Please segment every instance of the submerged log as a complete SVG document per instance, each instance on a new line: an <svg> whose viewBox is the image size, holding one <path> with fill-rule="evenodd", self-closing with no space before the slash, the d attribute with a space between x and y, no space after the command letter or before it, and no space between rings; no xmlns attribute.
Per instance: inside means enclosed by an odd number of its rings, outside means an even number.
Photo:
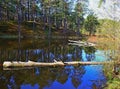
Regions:
<svg viewBox="0 0 120 89"><path fill-rule="evenodd" d="M3 67L3 70L11 71L11 70L15 71L20 70L30 70L35 68L33 67L11 67L13 68L9 67Z"/></svg>
<svg viewBox="0 0 120 89"><path fill-rule="evenodd" d="M113 61L101 62L82 62L78 61L68 62L61 62L63 61L50 63L36 62L32 61L24 62L18 61L20 62L15 61L13 62L5 61L3 64L4 69L5 68L12 67L30 67L43 66L59 66L72 65L101 65L115 63ZM120 64L120 63L116 63L119 64Z"/></svg>

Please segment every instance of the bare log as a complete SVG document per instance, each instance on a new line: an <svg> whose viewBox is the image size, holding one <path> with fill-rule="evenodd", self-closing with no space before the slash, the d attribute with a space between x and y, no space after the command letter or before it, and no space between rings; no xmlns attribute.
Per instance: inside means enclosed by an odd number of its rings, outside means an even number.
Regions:
<svg viewBox="0 0 120 89"><path fill-rule="evenodd" d="M70 43L67 44L71 45L84 46L96 46L96 44L94 43L89 42L85 41L84 42L79 40L77 41L72 40L68 40Z"/></svg>
<svg viewBox="0 0 120 89"><path fill-rule="evenodd" d="M114 63L114 61L100 62L82 62L78 61L68 62L61 62L63 61L50 63L36 62L32 61L24 62L18 61L20 62L14 61L15 62L6 61L3 63L3 67L5 68L12 67L29 67L42 66L59 66L72 65L101 65ZM120 62L117 62L117 64L120 64Z"/></svg>
<svg viewBox="0 0 120 89"><path fill-rule="evenodd" d="M64 66L64 63L62 62L56 62L50 63L36 62L31 61L25 62L19 62L21 61L17 62L18 61L12 62L7 61L3 63L3 67L28 67L41 66Z"/></svg>
<svg viewBox="0 0 120 89"><path fill-rule="evenodd" d="M74 61L76 62L64 62L64 64L69 65L100 65L109 64L113 63L113 61L103 62L80 62Z"/></svg>

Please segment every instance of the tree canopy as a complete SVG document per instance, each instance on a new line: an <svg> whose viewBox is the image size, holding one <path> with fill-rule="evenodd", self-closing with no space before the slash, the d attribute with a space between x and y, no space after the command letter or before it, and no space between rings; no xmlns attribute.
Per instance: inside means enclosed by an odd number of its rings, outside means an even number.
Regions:
<svg viewBox="0 0 120 89"><path fill-rule="evenodd" d="M91 14L87 16L85 23L85 25L84 25L86 30L89 32L89 35L94 35L96 31L96 27L100 24L99 23L97 19L97 17L96 17L92 14Z"/></svg>
<svg viewBox="0 0 120 89"><path fill-rule="evenodd" d="M52 29L58 30L61 29L64 34L64 36L67 32L72 30L72 31L76 32L77 35L80 36L81 32L82 29L86 18L84 18L84 15L88 9L86 5L84 4L88 3L88 0L76 0L78 1L70 0L11 0L0 0L0 19L1 23L3 20L4 22L13 21L15 22L18 21L20 25L20 23L28 22L32 22L34 24L32 25L34 30L35 26L34 22L37 22L41 24L41 29L45 30L48 29L48 32L47 32L50 36L52 33ZM97 22L97 18L96 18L89 19L89 15L88 17L85 25L87 31L93 32L90 34L94 34L92 33L95 32L95 26L96 28ZM91 31L89 30L92 28L94 31ZM93 27L90 27L93 25L89 25L92 24L94 24ZM93 19L93 21L91 20Z"/></svg>

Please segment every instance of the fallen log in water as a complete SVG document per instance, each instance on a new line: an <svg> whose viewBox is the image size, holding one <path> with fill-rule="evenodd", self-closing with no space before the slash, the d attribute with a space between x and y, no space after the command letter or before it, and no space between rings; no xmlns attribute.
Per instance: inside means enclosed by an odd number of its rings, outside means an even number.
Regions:
<svg viewBox="0 0 120 89"><path fill-rule="evenodd" d="M22 62L18 61L20 62L15 61L13 62L5 61L3 64L4 69L5 68L12 67L29 67L42 66L59 66L72 65L101 65L114 63L114 61L100 62L82 62L78 61L68 62L61 62L63 61L50 63L37 62L31 61L26 62ZM120 63L116 63L119 64L120 64Z"/></svg>
<svg viewBox="0 0 120 89"><path fill-rule="evenodd" d="M18 61L12 62L7 61L3 63L3 67L29 67L34 66L32 67L37 66L64 66L64 63L62 62L56 62L50 63L36 62L32 61L24 62L19 62L21 61L16 62Z"/></svg>
<svg viewBox="0 0 120 89"><path fill-rule="evenodd" d="M84 46L96 46L96 44L94 43L89 42L85 41L84 42L82 41L77 40L79 41L69 40L67 41L71 42L67 44L71 45Z"/></svg>

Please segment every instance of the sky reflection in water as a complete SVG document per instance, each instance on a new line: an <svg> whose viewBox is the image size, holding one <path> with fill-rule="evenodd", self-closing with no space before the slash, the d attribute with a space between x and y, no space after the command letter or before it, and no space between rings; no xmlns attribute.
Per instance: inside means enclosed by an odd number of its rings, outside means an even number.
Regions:
<svg viewBox="0 0 120 89"><path fill-rule="evenodd" d="M102 89L102 84L103 86L106 82L106 80L103 74L102 70L102 66L100 65L91 65L87 66L84 66L85 70L85 74L82 75L82 77L78 77L77 79L79 83L79 85L75 87L72 81L72 77L71 73L73 74L74 75L74 73L72 73L72 71L70 71L70 73L69 73L67 81L63 84L59 82L56 80L53 82L52 83L52 84L46 86L42 89L93 89L93 87L96 87L98 89ZM40 86L41 85L36 84L32 86L33 85L27 84L23 84L22 86L21 84L21 89L41 89ZM71 68L71 67L72 66L68 67Z"/></svg>
<svg viewBox="0 0 120 89"><path fill-rule="evenodd" d="M3 87L7 87L7 89L28 89L96 89L103 89L104 84L106 83L106 79L103 73L101 65L88 65L84 66L77 66L79 67L73 66L66 66L63 68L40 68L37 67L33 69L29 70L8 71L3 71L0 73L0 86L2 86L2 89L6 89L6 88ZM69 46L65 44L61 45L63 46L58 46L58 43L56 47L54 44L52 49L51 45L46 46L49 48L42 48L21 50L21 54L23 51L23 54L26 53L26 56L22 55L24 60L22 61L26 61L30 58L35 60L34 61L42 62L46 61L51 62L53 62L53 59L57 58L58 59L64 59L61 61L105 61L109 59L104 55L104 51L98 50L92 48L82 48L74 46ZM16 54L17 50L12 50L12 51L1 51L1 53L3 52L2 57L7 59L11 56L11 57L9 60L13 59L15 55L13 55L14 51ZM8 57L6 58L6 55L3 55L5 52L8 53ZM44 60L46 59L51 59L49 60ZM4 83L2 82L1 81L4 81ZM18 75L21 74L21 76Z"/></svg>

